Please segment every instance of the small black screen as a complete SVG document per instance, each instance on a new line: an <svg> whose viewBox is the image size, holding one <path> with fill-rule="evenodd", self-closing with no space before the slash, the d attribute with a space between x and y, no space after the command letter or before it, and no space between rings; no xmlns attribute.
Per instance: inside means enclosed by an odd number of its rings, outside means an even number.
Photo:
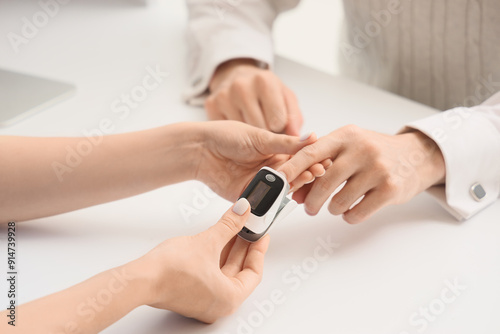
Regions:
<svg viewBox="0 0 500 334"><path fill-rule="evenodd" d="M258 182L258 183L251 192L248 196L247 199L249 202L253 210L257 210L256 209L262 200L272 187L261 181Z"/></svg>
<svg viewBox="0 0 500 334"><path fill-rule="evenodd" d="M275 181L268 181L266 177L270 172L264 169L261 169L243 192L240 197L246 198L249 202L251 206L251 213L261 218L265 214L266 214L276 200L285 185L283 180L277 175L275 175Z"/></svg>

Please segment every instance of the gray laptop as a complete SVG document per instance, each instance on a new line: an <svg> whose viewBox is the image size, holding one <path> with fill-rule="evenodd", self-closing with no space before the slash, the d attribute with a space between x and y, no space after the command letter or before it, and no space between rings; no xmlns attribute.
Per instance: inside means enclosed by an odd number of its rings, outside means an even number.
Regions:
<svg viewBox="0 0 500 334"><path fill-rule="evenodd" d="M37 112L71 96L75 91L75 87L70 84L33 76L4 70L0 70L0 127L4 127L16 123Z"/></svg>

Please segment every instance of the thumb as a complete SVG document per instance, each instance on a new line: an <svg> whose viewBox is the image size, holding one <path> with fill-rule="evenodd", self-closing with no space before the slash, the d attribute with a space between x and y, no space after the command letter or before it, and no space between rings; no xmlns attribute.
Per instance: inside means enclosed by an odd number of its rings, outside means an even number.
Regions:
<svg viewBox="0 0 500 334"><path fill-rule="evenodd" d="M234 236L240 232L248 218L250 213L250 205L247 199L243 198L240 198L219 220L217 223L207 230L207 233L212 234L212 237L216 240L216 244L222 249Z"/></svg>
<svg viewBox="0 0 500 334"><path fill-rule="evenodd" d="M257 137L254 143L259 152L266 155L269 154L287 154L292 155L296 153L304 147L312 144L317 141L317 137L315 133L311 132L299 137L282 134L276 134L265 130L261 130L262 132L257 133Z"/></svg>

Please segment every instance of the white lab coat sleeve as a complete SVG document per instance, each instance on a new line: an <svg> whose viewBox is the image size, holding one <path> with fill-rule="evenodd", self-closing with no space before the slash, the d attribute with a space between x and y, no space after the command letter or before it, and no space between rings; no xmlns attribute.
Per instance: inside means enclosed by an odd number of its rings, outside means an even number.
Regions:
<svg viewBox="0 0 500 334"><path fill-rule="evenodd" d="M188 52L187 56L188 86L184 93L184 100L188 103L194 105L201 105L207 92L209 82L217 66L228 60L239 58L252 58L263 68L271 67L273 62L272 27L274 20L280 12L292 8L298 4L299 0L186 0L189 13L187 31L187 46Z"/></svg>
<svg viewBox="0 0 500 334"><path fill-rule="evenodd" d="M435 141L441 150L445 161L446 169L445 185L431 187L427 191L436 198L440 204L459 220L467 219L497 200L500 193L500 92L478 106L467 108L461 107L452 109L427 118L410 123L406 127L419 130ZM471 195L471 187L478 182L484 188L486 195L482 200L478 201Z"/></svg>

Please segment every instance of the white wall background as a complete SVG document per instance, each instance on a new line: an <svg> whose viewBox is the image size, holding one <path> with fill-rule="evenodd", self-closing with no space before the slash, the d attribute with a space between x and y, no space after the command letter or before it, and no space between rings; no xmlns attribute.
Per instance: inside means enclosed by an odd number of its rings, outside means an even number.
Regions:
<svg viewBox="0 0 500 334"><path fill-rule="evenodd" d="M283 56L317 69L333 74L338 74L338 50L340 29L343 18L343 9L342 0L302 0L298 7L279 16L274 27L274 34L276 53Z"/></svg>

